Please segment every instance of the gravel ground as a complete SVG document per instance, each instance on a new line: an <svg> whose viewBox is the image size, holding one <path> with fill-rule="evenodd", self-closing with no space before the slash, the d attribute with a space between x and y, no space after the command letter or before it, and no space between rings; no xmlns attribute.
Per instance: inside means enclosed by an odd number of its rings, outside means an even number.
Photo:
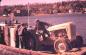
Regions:
<svg viewBox="0 0 86 55"><path fill-rule="evenodd" d="M31 51L29 50L30 51L23 49L21 51L21 49L10 47L2 45L0 45L0 55L31 55Z"/></svg>
<svg viewBox="0 0 86 55"><path fill-rule="evenodd" d="M85 52L86 54L86 47L82 47L80 51L76 51L78 50L75 48L68 52L66 52L59 54L54 54L46 53L39 51L35 51L23 49L15 48L3 45L0 45L0 55L83 55L81 54Z"/></svg>
<svg viewBox="0 0 86 55"><path fill-rule="evenodd" d="M0 55L56 55L54 54L43 53L39 51L35 51L23 49L15 48L3 45L0 45Z"/></svg>

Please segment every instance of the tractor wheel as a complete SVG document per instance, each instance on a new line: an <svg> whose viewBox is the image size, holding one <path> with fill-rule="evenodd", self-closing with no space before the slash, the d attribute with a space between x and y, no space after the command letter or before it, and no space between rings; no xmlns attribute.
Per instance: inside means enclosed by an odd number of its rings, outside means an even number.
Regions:
<svg viewBox="0 0 86 55"><path fill-rule="evenodd" d="M66 41L58 40L57 39L54 43L54 49L56 53L60 52L61 53L69 50L70 49L69 45L70 46Z"/></svg>

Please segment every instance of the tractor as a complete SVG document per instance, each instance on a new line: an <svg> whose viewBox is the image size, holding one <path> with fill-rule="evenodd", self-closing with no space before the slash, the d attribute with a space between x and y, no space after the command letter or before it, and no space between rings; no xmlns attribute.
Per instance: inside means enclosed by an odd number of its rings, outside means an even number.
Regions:
<svg viewBox="0 0 86 55"><path fill-rule="evenodd" d="M35 44L36 42L35 46L36 48L40 48L40 46L49 46L53 46L54 51L57 52L63 52L71 50L72 48L77 46L76 37L76 26L71 22L66 22L68 23L64 23L52 26L47 28L48 32L49 30L50 36L51 37L47 37L47 36L46 34L46 39L42 39L44 38L41 36L36 36L35 39ZM46 48L47 47L45 47L45 48Z"/></svg>

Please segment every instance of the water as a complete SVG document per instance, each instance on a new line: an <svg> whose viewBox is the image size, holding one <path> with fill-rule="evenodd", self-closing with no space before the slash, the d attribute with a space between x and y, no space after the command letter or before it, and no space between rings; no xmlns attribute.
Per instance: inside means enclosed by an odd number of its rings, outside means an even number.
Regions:
<svg viewBox="0 0 86 55"><path fill-rule="evenodd" d="M17 20L22 23L28 23L28 17L30 22L29 21L29 25L30 25L34 26L36 18L37 19L38 19L49 23L54 25L66 22L73 22L76 26L76 33L78 33L82 36L85 37L86 35L86 14L56 14L52 15L42 16L37 16L23 17L16 17ZM0 20L0 22L5 20L4 19L4 18ZM82 39L86 40L86 38L84 38ZM85 43L86 41L83 42Z"/></svg>

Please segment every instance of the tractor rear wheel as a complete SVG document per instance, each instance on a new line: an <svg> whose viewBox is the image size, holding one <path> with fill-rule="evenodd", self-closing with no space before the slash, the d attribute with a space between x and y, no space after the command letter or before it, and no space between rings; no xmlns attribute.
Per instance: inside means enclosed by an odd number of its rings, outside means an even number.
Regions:
<svg viewBox="0 0 86 55"><path fill-rule="evenodd" d="M56 53L61 52L59 53L64 52L70 50L71 48L70 44L65 41L61 40L55 40L54 44L54 48L55 52L58 52Z"/></svg>

